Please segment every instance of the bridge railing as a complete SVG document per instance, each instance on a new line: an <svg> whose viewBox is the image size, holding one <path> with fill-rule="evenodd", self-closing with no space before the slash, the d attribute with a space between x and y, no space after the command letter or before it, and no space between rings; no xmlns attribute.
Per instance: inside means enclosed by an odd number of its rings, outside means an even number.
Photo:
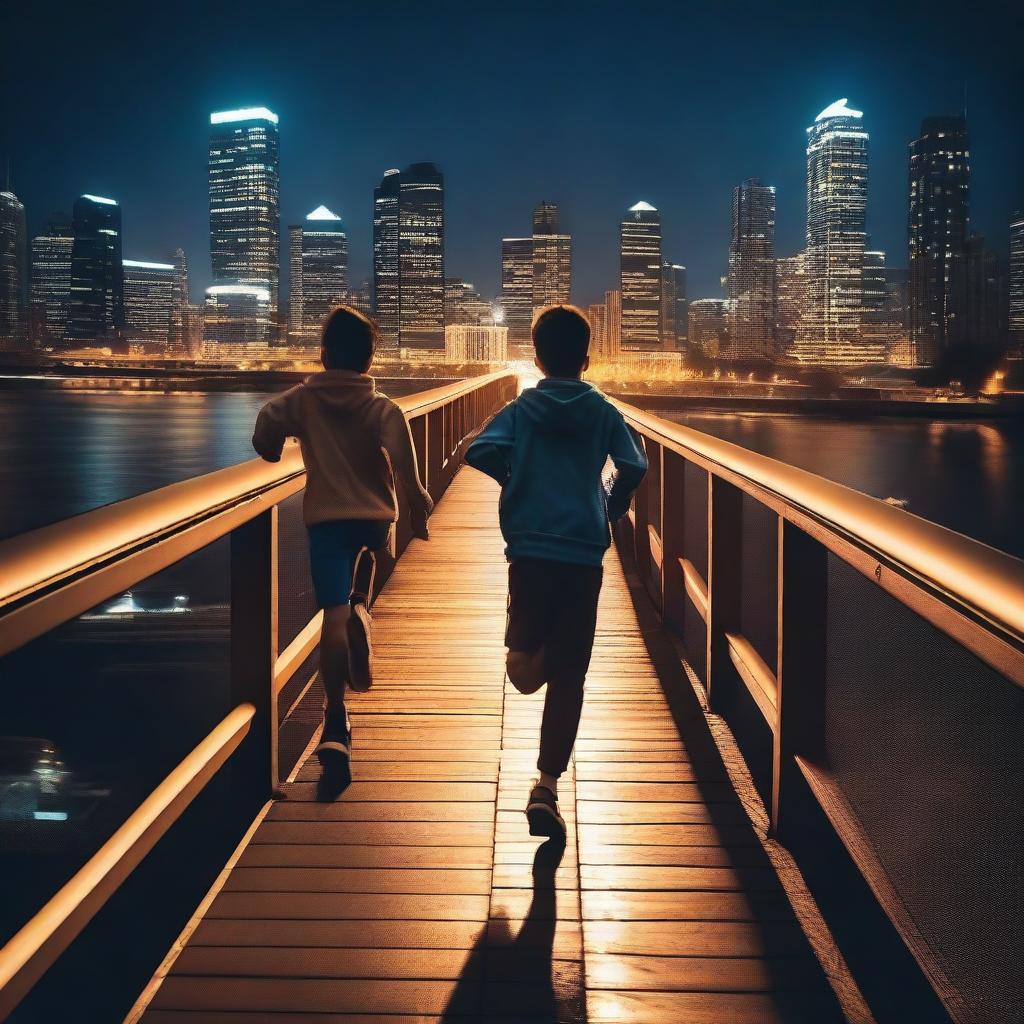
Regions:
<svg viewBox="0 0 1024 1024"><path fill-rule="evenodd" d="M45 906L0 949L0 1020L15 1007L229 759L250 791L265 799L278 785L279 698L317 647L322 613L317 612L279 647L279 508L304 490L305 475L297 445L289 444L277 465L254 460L128 499L0 543L0 659L224 537L230 543L230 711L146 798ZM500 406L516 395L516 375L502 371L398 399L411 427L422 481L435 499L442 494L459 466L468 440ZM401 516L395 543L398 557L411 539L407 516ZM395 563L388 557L378 567L378 587Z"/></svg>
<svg viewBox="0 0 1024 1024"><path fill-rule="evenodd" d="M813 888L815 872L827 881L835 866L821 851L820 834L833 834L894 930L896 947L938 1000L938 1012L956 1020L1003 1019L991 1011L1022 981L1012 936L1019 935L1022 894L1018 846L1024 827L1019 739L1024 719L1024 562L842 485L621 403L626 420L643 437L651 467L631 512L633 546L642 577L668 628L679 636L706 708L728 722L767 809L773 835L796 852ZM890 966L877 935L847 956L879 985ZM836 913L856 914L852 895Z"/></svg>

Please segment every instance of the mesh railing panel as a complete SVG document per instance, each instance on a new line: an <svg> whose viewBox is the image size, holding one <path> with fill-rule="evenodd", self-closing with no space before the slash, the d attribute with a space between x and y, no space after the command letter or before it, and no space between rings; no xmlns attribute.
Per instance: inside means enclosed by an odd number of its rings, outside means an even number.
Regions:
<svg viewBox="0 0 1024 1024"><path fill-rule="evenodd" d="M742 495L742 555L741 632L774 673L777 669L777 545L778 515L748 495Z"/></svg>

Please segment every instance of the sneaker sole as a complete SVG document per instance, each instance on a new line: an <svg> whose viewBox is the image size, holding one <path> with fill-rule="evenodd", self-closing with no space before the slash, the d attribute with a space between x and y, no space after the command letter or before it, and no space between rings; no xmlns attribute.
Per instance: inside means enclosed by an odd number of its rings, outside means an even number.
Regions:
<svg viewBox="0 0 1024 1024"><path fill-rule="evenodd" d="M356 692L366 692L373 686L372 669L372 647L369 634L369 614L361 604L353 607L348 623L347 631L349 644L350 688Z"/></svg>
<svg viewBox="0 0 1024 1024"><path fill-rule="evenodd" d="M529 833L534 836L540 836L550 838L566 838L566 826L563 818L545 804L539 803L530 803L526 810L526 814L529 826Z"/></svg>

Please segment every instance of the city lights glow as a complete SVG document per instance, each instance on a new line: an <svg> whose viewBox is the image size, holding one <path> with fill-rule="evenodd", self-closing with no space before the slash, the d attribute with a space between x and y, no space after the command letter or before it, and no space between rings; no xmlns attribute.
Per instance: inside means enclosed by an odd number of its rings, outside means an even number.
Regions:
<svg viewBox="0 0 1024 1024"><path fill-rule="evenodd" d="M320 221L341 221L341 217L335 214L324 205L321 205L307 215L307 220Z"/></svg>
<svg viewBox="0 0 1024 1024"><path fill-rule="evenodd" d="M212 286L206 289L207 296L218 296L245 295L252 296L265 301L269 301L270 297L270 293L269 289L257 286L241 285L221 285L217 286Z"/></svg>
<svg viewBox="0 0 1024 1024"><path fill-rule="evenodd" d="M827 118L838 117L846 117L861 118L864 112L847 107L848 98L841 98L828 106L818 114L815 120L817 122Z"/></svg>
<svg viewBox="0 0 1024 1024"><path fill-rule="evenodd" d="M218 124L249 120L265 120L277 125L279 120L278 115L265 107L254 107L234 110L210 113L210 124Z"/></svg>
<svg viewBox="0 0 1024 1024"><path fill-rule="evenodd" d="M112 199L90 194L84 194L80 197L96 203L107 205L113 205L115 206L119 205L117 201Z"/></svg>

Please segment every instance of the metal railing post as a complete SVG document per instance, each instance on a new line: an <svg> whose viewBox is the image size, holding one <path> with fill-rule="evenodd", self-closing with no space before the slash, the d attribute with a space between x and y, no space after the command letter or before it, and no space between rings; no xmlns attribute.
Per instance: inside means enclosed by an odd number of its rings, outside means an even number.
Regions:
<svg viewBox="0 0 1024 1024"><path fill-rule="evenodd" d="M683 635L686 600L685 582L680 561L684 556L685 488L686 459L678 454L662 446L661 501L661 519L662 561L661 581L663 600L663 620L666 626L678 635Z"/></svg>
<svg viewBox="0 0 1024 1024"><path fill-rule="evenodd" d="M731 688L727 683L733 673L726 634L739 631L741 615L742 553L742 492L735 486L709 472L707 521L708 609L706 640L706 683L709 707L721 712Z"/></svg>
<svg viewBox="0 0 1024 1024"><path fill-rule="evenodd" d="M777 714L773 745L772 784L770 816L773 835L781 839L791 819L790 793L799 773L794 762L794 754L819 761L823 752L826 708L827 552L823 546L796 526L779 516L778 527L778 549L777 698Z"/></svg>
<svg viewBox="0 0 1024 1024"><path fill-rule="evenodd" d="M274 676L278 650L278 508L276 504L232 531L230 542L231 607L230 612L231 701L234 706L244 703L253 704L255 712L249 734L232 766L233 776L242 788L264 799L276 790L278 783L278 720Z"/></svg>

